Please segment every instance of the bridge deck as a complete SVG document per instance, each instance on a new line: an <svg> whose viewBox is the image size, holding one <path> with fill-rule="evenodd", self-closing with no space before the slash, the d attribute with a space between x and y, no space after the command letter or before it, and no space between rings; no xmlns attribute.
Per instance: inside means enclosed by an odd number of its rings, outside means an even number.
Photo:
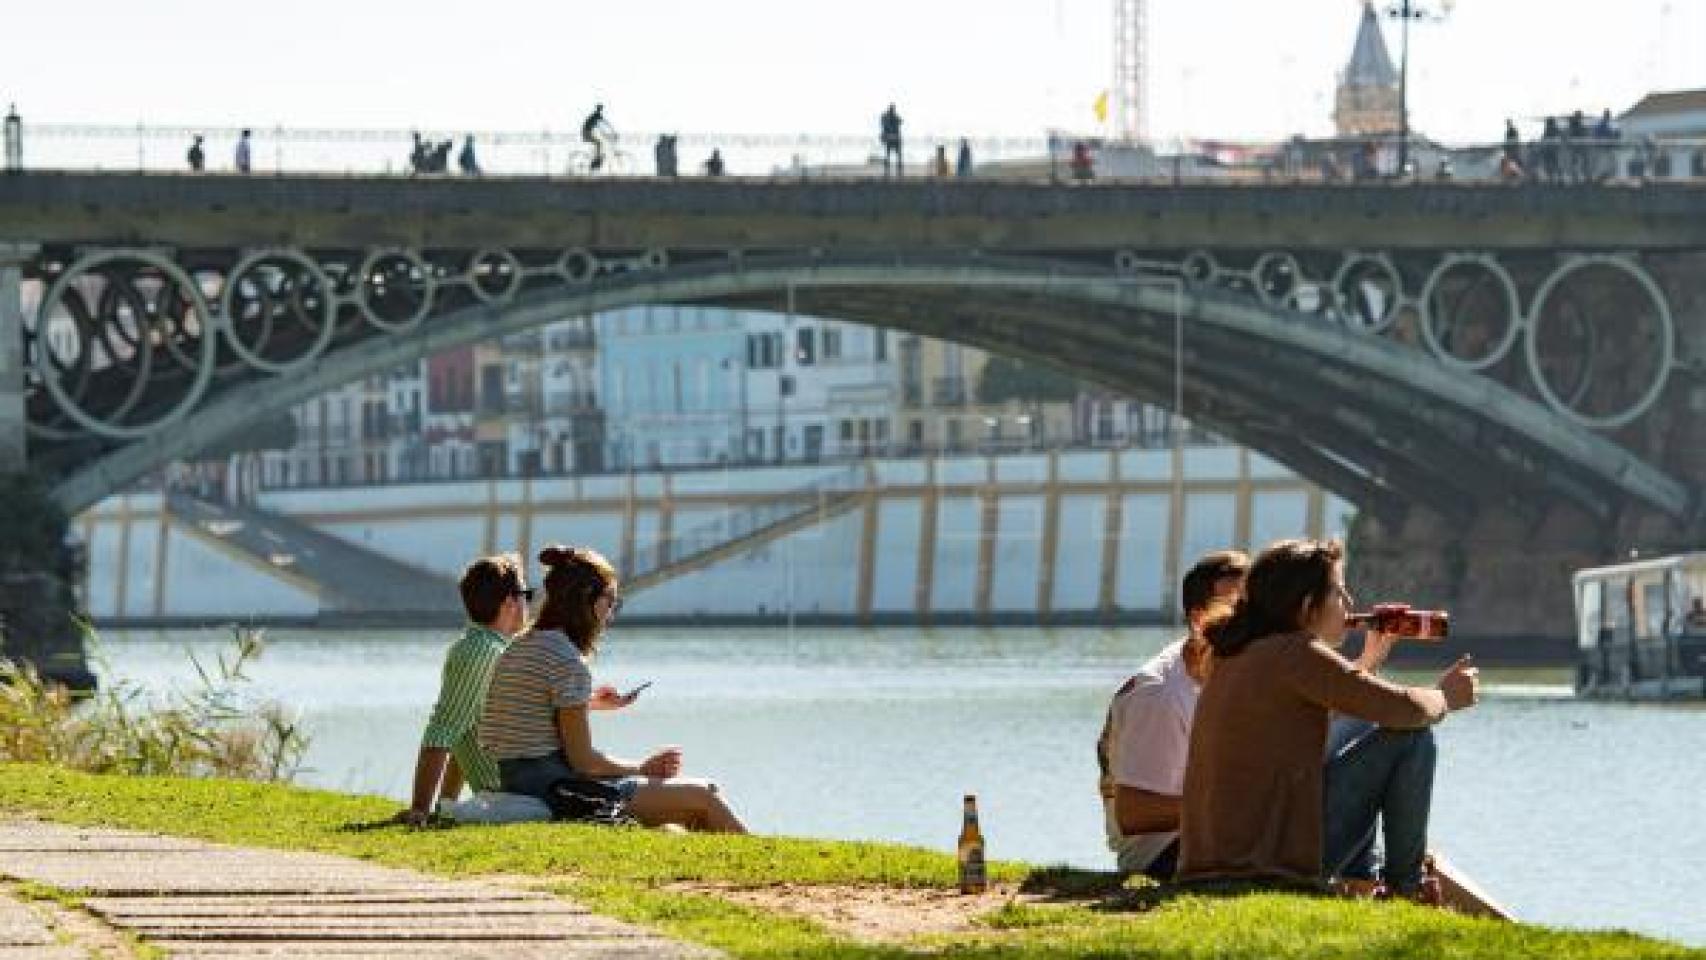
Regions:
<svg viewBox="0 0 1706 960"><path fill-rule="evenodd" d="M276 176L47 172L0 176L0 240L33 243L139 243L218 248L287 245L322 249L441 245L558 249L577 246L710 250L814 247L1013 251L1080 250L1117 248L1316 249L1674 249L1706 247L1706 186L1684 183L1636 186L1508 186L1464 183L1333 185L1112 182L1087 184L992 180L604 179L489 178L480 180L308 175Z"/></svg>

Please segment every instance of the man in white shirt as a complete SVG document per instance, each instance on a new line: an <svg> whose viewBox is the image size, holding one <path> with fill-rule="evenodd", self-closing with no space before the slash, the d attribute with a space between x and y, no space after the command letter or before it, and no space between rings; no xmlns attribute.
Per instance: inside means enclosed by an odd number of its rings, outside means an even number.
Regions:
<svg viewBox="0 0 1706 960"><path fill-rule="evenodd" d="M1119 688L1112 701L1098 744L1100 783L1108 842L1122 873L1143 873L1157 880L1170 880L1176 867L1182 794L1192 724L1198 693L1208 671L1209 648L1200 628L1217 602L1233 602L1241 592L1250 559L1241 551L1219 551L1203 556L1182 579L1181 602L1189 628L1188 636L1165 647Z"/></svg>

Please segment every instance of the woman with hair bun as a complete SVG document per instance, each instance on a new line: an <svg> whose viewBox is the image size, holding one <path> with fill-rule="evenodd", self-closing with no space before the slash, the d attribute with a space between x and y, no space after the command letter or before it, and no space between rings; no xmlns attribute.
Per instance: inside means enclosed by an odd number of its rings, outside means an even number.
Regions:
<svg viewBox="0 0 1706 960"><path fill-rule="evenodd" d="M546 546L537 558L546 569L544 602L530 629L507 649L496 665L479 728L480 742L497 761L503 790L543 798L561 815L562 785L598 781L599 792L621 797L626 813L649 827L673 824L709 832L746 833L744 825L723 800L714 782L678 778L682 760L679 747L664 747L638 762L610 757L593 746L587 711L622 709L634 701L608 686L593 687L588 662L622 603L616 571L606 558L587 547Z"/></svg>
<svg viewBox="0 0 1706 960"><path fill-rule="evenodd" d="M1447 670L1435 687L1403 687L1373 675L1396 638L1371 633L1356 664L1335 652L1344 639L1351 600L1344 583L1343 550L1337 541L1289 540L1272 544L1251 564L1242 598L1210 615L1204 631L1213 652L1212 672L1196 708L1184 786L1179 881L1253 879L1314 885L1343 876L1352 862L1366 855L1379 817L1385 840L1384 882L1393 893L1417 898L1421 890L1435 761L1431 725L1477 702L1478 674L1466 656ZM1356 742L1335 750L1323 767L1332 712L1364 721Z"/></svg>

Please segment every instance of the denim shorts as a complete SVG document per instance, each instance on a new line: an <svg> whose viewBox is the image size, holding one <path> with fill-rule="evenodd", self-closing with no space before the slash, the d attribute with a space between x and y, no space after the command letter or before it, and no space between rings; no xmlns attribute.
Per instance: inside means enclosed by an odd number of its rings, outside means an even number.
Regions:
<svg viewBox="0 0 1706 960"><path fill-rule="evenodd" d="M631 801L645 778L636 776L608 778L587 778L573 770L567 763L561 751L539 757L499 760L500 780L502 791L542 798L546 797L552 784L564 779L597 779L614 787L621 793L624 802Z"/></svg>

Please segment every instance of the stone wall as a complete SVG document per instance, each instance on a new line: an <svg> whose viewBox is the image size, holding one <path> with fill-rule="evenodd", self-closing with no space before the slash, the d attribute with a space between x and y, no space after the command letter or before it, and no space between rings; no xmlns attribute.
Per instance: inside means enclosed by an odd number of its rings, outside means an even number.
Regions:
<svg viewBox="0 0 1706 960"><path fill-rule="evenodd" d="M95 683L85 661L82 630L77 620L76 584L85 563L80 546L66 542L67 520L38 479L28 474L0 475L0 656L31 663L44 675L83 690Z"/></svg>

